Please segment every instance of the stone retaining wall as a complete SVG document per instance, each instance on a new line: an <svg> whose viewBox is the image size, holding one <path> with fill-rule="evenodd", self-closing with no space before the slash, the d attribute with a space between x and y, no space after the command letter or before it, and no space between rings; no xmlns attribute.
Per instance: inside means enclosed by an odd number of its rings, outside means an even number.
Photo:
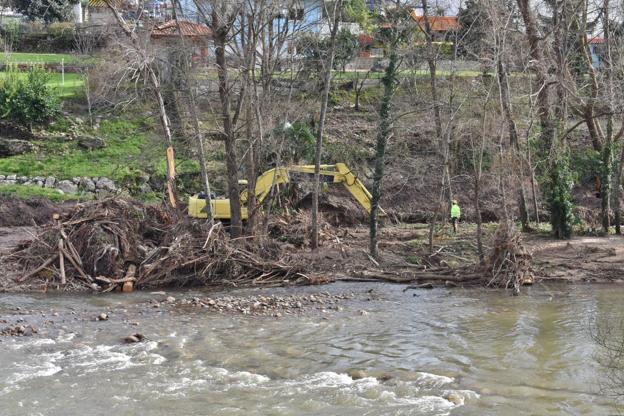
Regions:
<svg viewBox="0 0 624 416"><path fill-rule="evenodd" d="M35 177L31 177L14 175L0 175L0 185L8 185L17 184L27 186L32 186L53 189L55 189L63 193L71 194L86 193L97 193L106 192L115 193L120 190L111 179L104 177L76 177L70 180L59 180L53 176L43 177L39 176Z"/></svg>

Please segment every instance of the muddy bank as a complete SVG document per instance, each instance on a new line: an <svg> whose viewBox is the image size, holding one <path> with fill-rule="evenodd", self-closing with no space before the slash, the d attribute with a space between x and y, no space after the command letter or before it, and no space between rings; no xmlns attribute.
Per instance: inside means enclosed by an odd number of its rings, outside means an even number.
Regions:
<svg viewBox="0 0 624 416"><path fill-rule="evenodd" d="M25 199L8 196L0 194L0 227L37 226L49 224L52 220L53 214L70 209L77 204L74 202L54 203L45 198L31 198Z"/></svg>

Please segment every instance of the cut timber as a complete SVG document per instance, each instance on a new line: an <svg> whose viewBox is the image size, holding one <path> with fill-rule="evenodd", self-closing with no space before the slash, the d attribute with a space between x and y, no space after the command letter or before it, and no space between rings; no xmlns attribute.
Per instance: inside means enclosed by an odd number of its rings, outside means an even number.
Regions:
<svg viewBox="0 0 624 416"><path fill-rule="evenodd" d="M125 279L129 279L127 281L123 283L122 290L123 293L129 293L133 292L136 272L136 266L132 263L128 268L125 278Z"/></svg>

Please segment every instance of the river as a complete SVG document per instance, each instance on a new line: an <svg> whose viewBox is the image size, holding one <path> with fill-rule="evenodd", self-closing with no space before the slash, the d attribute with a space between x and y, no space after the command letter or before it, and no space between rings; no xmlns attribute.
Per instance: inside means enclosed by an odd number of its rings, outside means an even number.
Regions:
<svg viewBox="0 0 624 416"><path fill-rule="evenodd" d="M594 319L621 319L624 288L613 286L535 286L512 298L506 291L442 289L403 292L403 286L338 284L297 289L305 291L355 292L355 298L344 303L342 310L324 314L319 311L281 318L220 315L202 309L170 311L142 306L150 294L91 296L0 294L0 328L20 320L40 326L39 333L31 337L0 337L0 415L312 415L604 415L616 413L613 400L601 393L602 372L596 361L598 349L589 332ZM126 344L120 341L135 330L150 338L146 343ZM111 306L110 320L98 323L93 317ZM364 371L363 378L353 380L348 374L354 370ZM294 289L276 290L286 293Z"/></svg>

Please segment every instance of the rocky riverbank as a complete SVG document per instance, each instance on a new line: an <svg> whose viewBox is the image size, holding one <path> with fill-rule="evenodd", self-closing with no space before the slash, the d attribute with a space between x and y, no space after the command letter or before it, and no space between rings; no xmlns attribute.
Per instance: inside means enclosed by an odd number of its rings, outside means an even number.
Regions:
<svg viewBox="0 0 624 416"><path fill-rule="evenodd" d="M309 291L302 293L283 293L282 289L276 293L266 290L253 294L230 295L223 293L216 293L208 295L195 292L185 293L151 292L149 298L133 302L124 301L124 307L118 306L119 298L114 295L101 297L99 303L112 302L116 303L97 308L86 306L84 308L57 308L45 310L16 306L0 313L0 344L5 337L43 336L47 334L61 332L79 333L81 325L119 325L120 342L127 342L125 338L145 330L144 323L169 315L203 314L238 317L252 317L274 319L311 315L322 316L340 312L361 316L369 314L361 306L362 302L382 300L382 296L373 289L364 291L355 289L349 292ZM355 308L351 305L356 302L361 305ZM149 338L150 333L144 332L145 337ZM141 298L145 298L145 294L138 294Z"/></svg>
<svg viewBox="0 0 624 416"><path fill-rule="evenodd" d="M331 294L326 291L305 295L266 295L207 297L185 297L178 299L170 295L164 300L153 299L148 302L153 308L168 307L173 307L181 309L190 308L203 308L209 312L226 314L281 317L287 315L298 315L311 312L328 313L332 311L340 311L344 310L340 303L354 298L356 293L347 293Z"/></svg>

